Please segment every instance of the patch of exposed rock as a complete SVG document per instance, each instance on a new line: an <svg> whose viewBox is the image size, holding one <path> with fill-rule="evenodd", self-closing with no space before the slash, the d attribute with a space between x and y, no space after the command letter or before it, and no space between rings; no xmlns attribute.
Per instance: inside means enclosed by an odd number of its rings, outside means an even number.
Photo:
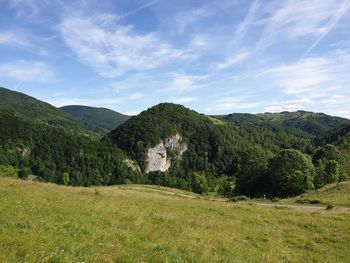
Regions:
<svg viewBox="0 0 350 263"><path fill-rule="evenodd" d="M129 159L126 159L122 162L127 165L127 167L131 168L131 170L135 172L136 171L141 172L141 170L139 166L140 165L135 164L135 162L134 161Z"/></svg>
<svg viewBox="0 0 350 263"><path fill-rule="evenodd" d="M170 168L172 159L180 159L181 157L187 149L187 146L184 142L183 144L181 135L177 133L173 136L161 141L159 144L152 148L148 149L147 156L147 163L145 171L147 173L155 171L159 171L164 172ZM171 152L171 158L169 155Z"/></svg>

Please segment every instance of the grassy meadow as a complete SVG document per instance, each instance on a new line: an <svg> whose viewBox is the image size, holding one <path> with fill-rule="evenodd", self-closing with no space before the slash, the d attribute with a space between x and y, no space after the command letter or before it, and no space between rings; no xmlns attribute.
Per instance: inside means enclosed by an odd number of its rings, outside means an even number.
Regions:
<svg viewBox="0 0 350 263"><path fill-rule="evenodd" d="M75 188L0 177L0 262L231 262L350 262L350 212L341 210L302 211L278 207L264 207L246 204L210 201L198 198L193 199L162 194L148 189L143 190L136 187Z"/></svg>
<svg viewBox="0 0 350 263"><path fill-rule="evenodd" d="M350 207L350 181L343 182L332 184L327 185L319 189L310 191L297 197L288 199L282 201L287 203L293 203L301 199L313 200L317 200L324 204L331 204L337 206L343 206Z"/></svg>

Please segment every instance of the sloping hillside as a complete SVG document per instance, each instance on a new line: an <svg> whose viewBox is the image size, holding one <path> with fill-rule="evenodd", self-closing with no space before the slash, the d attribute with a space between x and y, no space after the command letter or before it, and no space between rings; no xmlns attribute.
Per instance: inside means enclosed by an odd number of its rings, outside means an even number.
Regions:
<svg viewBox="0 0 350 263"><path fill-rule="evenodd" d="M65 106L60 108L60 109L73 116L85 122L93 125L105 130L107 132L112 130L116 128L130 118L129 116L114 111L109 109L103 108L99 108L86 106L74 105Z"/></svg>
<svg viewBox="0 0 350 263"><path fill-rule="evenodd" d="M103 130L95 126L82 121L51 105L19 92L12 91L4 88L0 88L0 112L6 112L12 115L27 119L31 121L34 121L48 124L52 126L64 128L75 132L94 135L99 135L103 134Z"/></svg>
<svg viewBox="0 0 350 263"><path fill-rule="evenodd" d="M240 153L246 149L255 146L263 147L263 151L272 152L276 152L284 148L294 148L304 150L311 147L311 143L309 140L300 138L283 132L275 132L263 127L257 127L235 126L222 122L215 121L211 118L186 108L180 105L166 103L162 103L143 112L139 115L131 118L108 135L104 140L110 140L127 154L141 166L142 171L146 171L150 158L148 158L151 148L156 146L155 150L162 148L162 143L170 139L175 138L177 133L181 138L181 142L186 145L186 150L182 152L181 158L172 158L172 164L169 171L172 179L177 178L185 183L191 180L185 177L196 171L204 171L208 177L214 178L223 175L233 176L236 170ZM174 151L166 151L162 150L159 155L172 157ZM180 188L189 189L185 185Z"/></svg>
<svg viewBox="0 0 350 263"><path fill-rule="evenodd" d="M248 262L254 263L269 262L316 262L320 263L347 262L350 257L349 243L350 239L350 213L342 211L320 211L316 212L269 208L260 206L215 202L162 195L156 192L141 192L134 189L110 187L86 188L60 186L5 178L0 178L0 262L34 262L184 262Z"/></svg>
<svg viewBox="0 0 350 263"><path fill-rule="evenodd" d="M236 113L227 115L217 116L219 118L236 125L240 125L261 126L270 127L277 130L282 130L286 132L308 137L313 136L317 136L326 132L332 129L338 128L345 124L350 124L350 120L338 117L331 116L321 113L317 113L302 111L298 111L296 112L266 113L258 114L244 114Z"/></svg>
<svg viewBox="0 0 350 263"><path fill-rule="evenodd" d="M332 184L327 185L319 189L310 191L302 195L288 200L294 202L298 200L304 200L302 199L313 200L317 200L325 204L330 204L335 205L346 206L350 207L350 181L347 181L343 182Z"/></svg>
<svg viewBox="0 0 350 263"><path fill-rule="evenodd" d="M132 177L134 173L124 164L125 156L122 151L114 146L91 137L69 132L64 129L55 127L42 123L38 123L7 113L0 112L0 166L5 165L15 167L22 171L26 171L26 175L33 174L38 176L41 180L58 183L69 183L73 185L108 185L122 183L128 176ZM66 172L68 175L68 182L64 182L63 177Z"/></svg>

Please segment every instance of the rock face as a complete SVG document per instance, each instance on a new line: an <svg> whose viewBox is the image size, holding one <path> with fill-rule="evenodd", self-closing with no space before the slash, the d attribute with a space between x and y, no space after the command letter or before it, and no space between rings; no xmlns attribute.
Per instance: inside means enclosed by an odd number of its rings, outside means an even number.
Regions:
<svg viewBox="0 0 350 263"><path fill-rule="evenodd" d="M126 159L122 162L125 164L135 172L135 171L140 172L141 172L141 170L139 166L140 165L135 164L135 162L134 161L129 159Z"/></svg>
<svg viewBox="0 0 350 263"><path fill-rule="evenodd" d="M182 142L182 138L179 134L175 134L175 135L160 142L159 144L152 148L148 149L147 156L147 164L145 172L147 173L155 171L159 171L164 172L170 168L171 164L171 158L176 159L180 159L183 154L187 149L187 145ZM172 154L172 158L169 155L170 151Z"/></svg>

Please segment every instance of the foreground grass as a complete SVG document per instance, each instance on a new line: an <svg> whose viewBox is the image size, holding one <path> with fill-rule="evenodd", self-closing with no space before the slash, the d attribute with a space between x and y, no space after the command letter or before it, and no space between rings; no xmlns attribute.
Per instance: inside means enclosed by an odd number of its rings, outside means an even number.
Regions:
<svg viewBox="0 0 350 263"><path fill-rule="evenodd" d="M350 214L342 210L312 212L244 205L168 196L156 192L140 191L133 189L112 187L104 188L75 188L30 182L5 178L0 178L0 262L350 262Z"/></svg>

